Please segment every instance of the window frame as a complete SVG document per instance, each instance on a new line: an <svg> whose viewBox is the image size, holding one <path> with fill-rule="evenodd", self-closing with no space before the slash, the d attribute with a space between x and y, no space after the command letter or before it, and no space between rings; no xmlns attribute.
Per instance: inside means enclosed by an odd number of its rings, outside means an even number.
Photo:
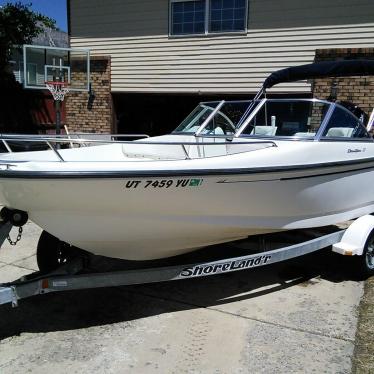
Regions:
<svg viewBox="0 0 374 374"><path fill-rule="evenodd" d="M210 23L210 18L211 0L205 0L205 8L204 29L204 33L177 34L172 33L172 3L195 1L199 0L169 0L168 15L169 20L168 25L168 32L169 38L204 37L218 35L246 35L248 31L248 20L249 4L249 0L245 0L245 9L244 26L245 24L244 30L234 31L209 31Z"/></svg>

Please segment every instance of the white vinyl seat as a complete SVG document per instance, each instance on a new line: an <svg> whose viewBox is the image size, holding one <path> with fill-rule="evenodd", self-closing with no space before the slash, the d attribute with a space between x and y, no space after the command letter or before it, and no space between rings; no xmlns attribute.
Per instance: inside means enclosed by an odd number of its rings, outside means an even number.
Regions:
<svg viewBox="0 0 374 374"><path fill-rule="evenodd" d="M223 135L225 134L222 128L220 127L216 127L213 131L212 133L215 135Z"/></svg>
<svg viewBox="0 0 374 374"><path fill-rule="evenodd" d="M354 130L353 128L335 127L331 127L327 132L326 137L347 137L347 138L352 136Z"/></svg>
<svg viewBox="0 0 374 374"><path fill-rule="evenodd" d="M252 130L251 135L269 136L273 136L275 135L277 130L277 126L254 126L256 127Z"/></svg>

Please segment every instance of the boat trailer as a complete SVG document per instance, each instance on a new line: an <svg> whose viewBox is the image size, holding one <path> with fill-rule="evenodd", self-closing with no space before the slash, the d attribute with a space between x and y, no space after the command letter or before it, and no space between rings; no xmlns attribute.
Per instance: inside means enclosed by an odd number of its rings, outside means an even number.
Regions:
<svg viewBox="0 0 374 374"><path fill-rule="evenodd" d="M233 272L272 264L305 255L327 247L332 246L332 251L345 255L354 256L362 276L374 275L374 216L367 215L357 219L345 229L336 228L328 231L304 230L309 236L308 240L289 245L282 244L277 248L266 251L265 244L261 250L247 255L202 262L151 267L133 268L122 270L98 272L87 271L87 264L84 258L74 259L55 270L47 274L36 272L9 283L0 284L0 305L10 303L13 307L18 306L18 301L31 296L62 291L152 283L188 279ZM12 227L11 222L0 223L0 246L5 241ZM293 234L291 230L284 232ZM257 245L261 247L260 240ZM271 245L276 247L274 241ZM101 256L92 256L93 258Z"/></svg>

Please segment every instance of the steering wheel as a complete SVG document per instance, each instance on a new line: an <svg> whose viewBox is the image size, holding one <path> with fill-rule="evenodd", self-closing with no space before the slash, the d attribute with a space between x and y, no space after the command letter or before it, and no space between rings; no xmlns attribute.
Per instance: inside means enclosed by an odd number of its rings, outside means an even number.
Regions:
<svg viewBox="0 0 374 374"><path fill-rule="evenodd" d="M223 134L227 135L228 133L226 130L227 126L228 127L232 130L232 134L236 132L236 127L230 119L229 117L228 117L223 113L219 111L218 112L219 116L224 120L222 124L218 123L217 127L221 128L223 132ZM214 134L214 129L212 131Z"/></svg>

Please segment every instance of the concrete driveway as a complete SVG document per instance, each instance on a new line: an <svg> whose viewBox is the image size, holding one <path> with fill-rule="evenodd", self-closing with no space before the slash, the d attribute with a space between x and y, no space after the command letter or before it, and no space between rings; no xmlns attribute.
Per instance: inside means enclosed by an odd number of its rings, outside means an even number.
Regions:
<svg viewBox="0 0 374 374"><path fill-rule="evenodd" d="M21 301L18 308L13 309L8 305L0 306L0 373L129 373L346 373L350 373L357 322L357 310L363 290L363 283L354 279L348 260L327 250L286 262L266 267L211 277L150 285L88 290L45 295ZM9 281L36 269L35 250L40 229L29 222L25 227L23 240L13 249L7 243L0 251L0 282Z"/></svg>

